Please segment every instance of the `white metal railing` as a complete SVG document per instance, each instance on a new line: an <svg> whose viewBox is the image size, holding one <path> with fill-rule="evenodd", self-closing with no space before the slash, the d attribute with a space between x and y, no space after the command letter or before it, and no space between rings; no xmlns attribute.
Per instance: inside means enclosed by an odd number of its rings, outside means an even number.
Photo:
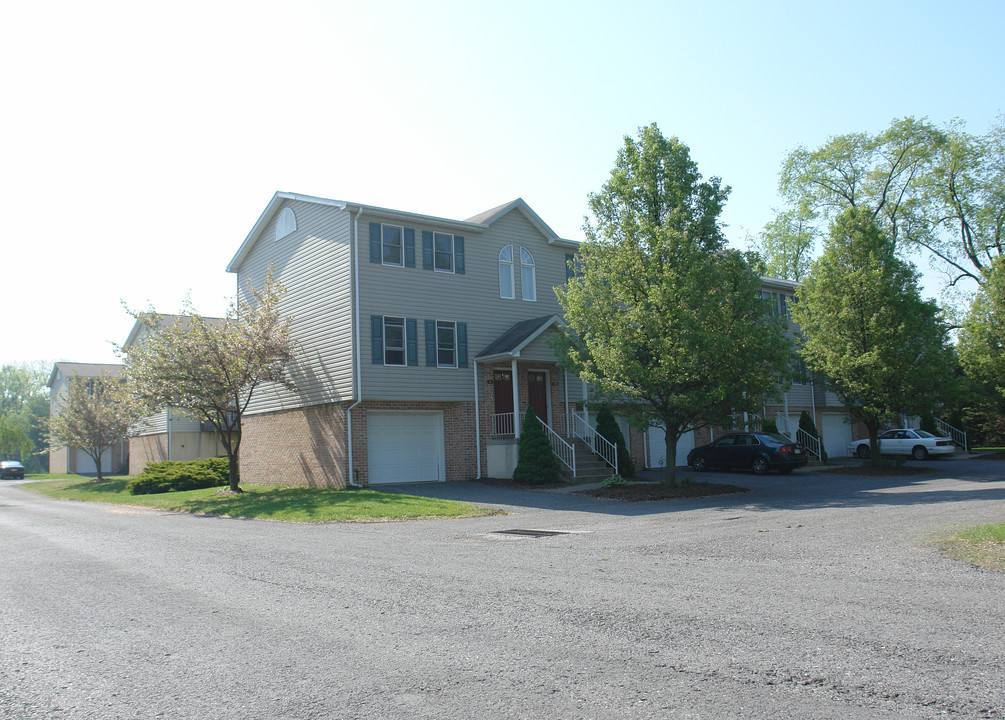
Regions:
<svg viewBox="0 0 1005 720"><path fill-rule="evenodd" d="M617 472L618 468L617 446L605 438L589 425L584 416L575 411L571 416L571 435L582 440L598 455Z"/></svg>
<svg viewBox="0 0 1005 720"><path fill-rule="evenodd" d="M569 468L572 472L574 478L576 475L575 448L556 433L549 425L539 418L537 418L545 433L551 445L553 452L559 460Z"/></svg>
<svg viewBox="0 0 1005 720"><path fill-rule="evenodd" d="M965 450L970 450L967 441L967 432L953 426L939 418L934 418L938 429L953 440L957 444L961 446Z"/></svg>
<svg viewBox="0 0 1005 720"><path fill-rule="evenodd" d="M787 416L781 413L777 413L776 418L776 423L780 432L791 439L804 445L808 452L814 455L822 461L822 444L820 439L808 433L797 425L792 423Z"/></svg>
<svg viewBox="0 0 1005 720"><path fill-rule="evenodd" d="M496 413L494 416L494 435L514 435L514 413Z"/></svg>

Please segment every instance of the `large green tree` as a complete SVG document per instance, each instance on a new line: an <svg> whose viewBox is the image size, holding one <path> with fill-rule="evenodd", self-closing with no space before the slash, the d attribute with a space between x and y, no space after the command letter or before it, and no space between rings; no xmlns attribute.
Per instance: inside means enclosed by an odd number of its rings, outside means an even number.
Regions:
<svg viewBox="0 0 1005 720"><path fill-rule="evenodd" d="M798 147L787 156L779 176L779 192L787 203L762 234L760 250L772 270L791 272L784 277L798 279L792 258L813 251L816 236L844 210L855 207L876 224L897 250L928 249L950 288L966 278L981 286L985 281L985 270L1005 246L1005 119L999 117L985 136L970 134L959 120L940 129L924 119L906 118L894 120L887 129L877 134L861 132L833 137L816 149Z"/></svg>
<svg viewBox="0 0 1005 720"><path fill-rule="evenodd" d="M0 453L7 459L18 459L24 464L28 472L45 472L47 468L47 458L45 454L44 425L49 413L49 406L47 381L51 364L40 361L0 366Z"/></svg>
<svg viewBox="0 0 1005 720"><path fill-rule="evenodd" d="M969 376L989 387L1005 399L1005 259L999 257L994 260L985 271L986 281L976 296L959 335L958 349L962 366Z"/></svg>
<svg viewBox="0 0 1005 720"><path fill-rule="evenodd" d="M132 313L145 326L143 335L124 351L126 355L126 372L137 395L151 408L178 408L195 419L212 424L228 453L230 490L239 493L239 454L242 437L242 418L255 392L264 383L273 382L292 388L286 369L294 356L289 317L281 314L279 304L285 292L283 286L273 281L271 274L261 288L248 287L248 299L241 298L230 306L225 318L203 318L187 301L182 315L166 317L153 311Z"/></svg>
<svg viewBox="0 0 1005 720"><path fill-rule="evenodd" d="M790 309L802 335L801 353L807 366L825 376L853 418L863 423L869 434L872 463L878 463L878 432L883 423L905 414L917 415L932 409L951 375L954 360L947 341L948 330L935 303L921 300L915 267L895 256L894 243L878 226L871 212L852 208L841 213L834 223L823 253L796 294L798 302Z"/></svg>
<svg viewBox="0 0 1005 720"><path fill-rule="evenodd" d="M55 412L48 420L49 442L52 447L78 447L95 461L98 482L103 479L102 455L113 446L127 437L132 426L142 417L144 409L124 387L123 379L107 374L94 377L75 376L68 379L67 387L59 397Z"/></svg>
<svg viewBox="0 0 1005 720"><path fill-rule="evenodd" d="M718 218L729 191L717 177L704 181L686 146L674 137L666 138L654 124L640 129L637 138L626 137L607 183L588 199L593 218L585 223L586 240L580 247L576 278L557 292L569 326L561 350L566 366L594 385L600 399L615 401L640 425L656 424L666 430L666 458L675 458L677 441L690 428L726 422L733 412L758 409L764 395L778 392L779 378L786 375L791 351L780 319L771 317L759 295L760 282L739 252L727 251ZM674 462L668 462L664 481L676 482Z"/></svg>

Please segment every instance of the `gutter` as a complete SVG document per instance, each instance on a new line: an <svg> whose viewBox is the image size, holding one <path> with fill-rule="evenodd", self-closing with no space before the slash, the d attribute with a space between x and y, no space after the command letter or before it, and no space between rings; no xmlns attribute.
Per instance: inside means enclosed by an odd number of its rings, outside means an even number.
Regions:
<svg viewBox="0 0 1005 720"><path fill-rule="evenodd" d="M360 348L360 319L359 296L359 246L358 237L359 219L363 212L363 207L359 206L353 222L353 295L354 309L354 374L353 372L355 402L347 410L347 430L348 464L347 485L357 488L363 487L355 482L354 477L353 443L352 422L352 410L362 402L361 383ZM343 203L342 211L349 212L347 208Z"/></svg>

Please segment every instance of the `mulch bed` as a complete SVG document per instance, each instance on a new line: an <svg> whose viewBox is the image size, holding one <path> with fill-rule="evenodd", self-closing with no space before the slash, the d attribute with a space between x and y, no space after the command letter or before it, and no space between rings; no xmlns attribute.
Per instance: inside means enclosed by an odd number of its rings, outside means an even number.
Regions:
<svg viewBox="0 0 1005 720"><path fill-rule="evenodd" d="M628 502L681 499L750 492L748 488L733 485L703 482L695 482L678 485L671 485L659 483L631 483L622 486L593 488L574 492L574 494Z"/></svg>

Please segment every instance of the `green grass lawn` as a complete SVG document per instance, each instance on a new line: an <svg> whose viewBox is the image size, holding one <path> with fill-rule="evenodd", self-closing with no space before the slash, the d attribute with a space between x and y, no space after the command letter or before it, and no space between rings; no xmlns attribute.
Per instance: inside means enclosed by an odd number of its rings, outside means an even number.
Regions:
<svg viewBox="0 0 1005 720"><path fill-rule="evenodd" d="M147 507L196 514L296 522L375 522L411 519L473 517L495 514L499 512L466 503L361 489L337 489L247 485L241 494L220 493L226 488L216 488L148 495L131 495L126 488L129 477L109 477L99 483L89 479L68 479L25 484L21 487L55 498Z"/></svg>
<svg viewBox="0 0 1005 720"><path fill-rule="evenodd" d="M985 568L994 570L1005 571L1005 522L1001 522L969 528L958 533L942 543L943 549L950 557Z"/></svg>

